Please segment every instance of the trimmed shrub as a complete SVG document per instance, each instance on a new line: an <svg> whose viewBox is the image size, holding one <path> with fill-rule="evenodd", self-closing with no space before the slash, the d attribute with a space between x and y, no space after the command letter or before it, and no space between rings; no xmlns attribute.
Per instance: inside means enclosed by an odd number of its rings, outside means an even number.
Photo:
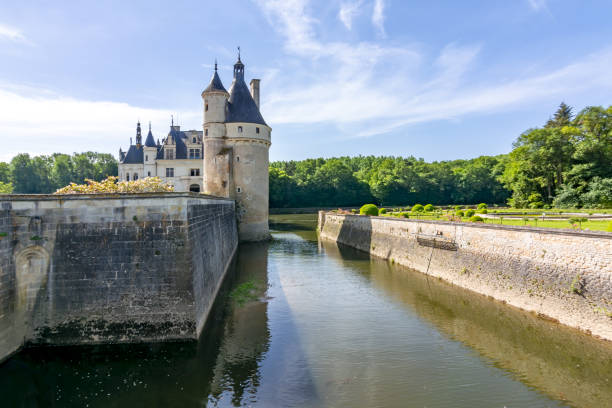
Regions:
<svg viewBox="0 0 612 408"><path fill-rule="evenodd" d="M361 215L376 216L380 213L377 206L373 204L365 204L360 208L359 212Z"/></svg>
<svg viewBox="0 0 612 408"><path fill-rule="evenodd" d="M478 203L477 209L481 210L482 209L487 209L488 207L486 203L480 203L479 205Z"/></svg>
<svg viewBox="0 0 612 408"><path fill-rule="evenodd" d="M465 215L466 217L470 217L474 216L475 212L475 210L471 209L469 209L465 211Z"/></svg>
<svg viewBox="0 0 612 408"><path fill-rule="evenodd" d="M482 217L474 215L475 216L471 216L469 219L470 222L484 222L484 219Z"/></svg>
<svg viewBox="0 0 612 408"><path fill-rule="evenodd" d="M612 222L611 220L608 224L607 229L608 232L612 232Z"/></svg>
<svg viewBox="0 0 612 408"><path fill-rule="evenodd" d="M385 214L387 213L387 209L385 208L380 208L378 212L379 215Z"/></svg>
<svg viewBox="0 0 612 408"><path fill-rule="evenodd" d="M407 212L403 212L402 211L401 216L405 218L409 218L409 213ZM612 221L610 224L610 225L612 229Z"/></svg>
<svg viewBox="0 0 612 408"><path fill-rule="evenodd" d="M432 204L428 204L424 206L424 211L427 212L432 212L436 209L435 208Z"/></svg>
<svg viewBox="0 0 612 408"><path fill-rule="evenodd" d="M487 214L488 212L489 211L485 208L478 210L478 213L483 214Z"/></svg>
<svg viewBox="0 0 612 408"><path fill-rule="evenodd" d="M457 210L455 213L456 216L460 217L464 217L465 215L463 211L461 210Z"/></svg>
<svg viewBox="0 0 612 408"><path fill-rule="evenodd" d="M424 209L423 205L419 204L415 204L412 208L412 212L423 212L424 210Z"/></svg>
<svg viewBox="0 0 612 408"><path fill-rule="evenodd" d="M457 211L461 210L461 206L457 205L455 207L454 205L454 210Z"/></svg>

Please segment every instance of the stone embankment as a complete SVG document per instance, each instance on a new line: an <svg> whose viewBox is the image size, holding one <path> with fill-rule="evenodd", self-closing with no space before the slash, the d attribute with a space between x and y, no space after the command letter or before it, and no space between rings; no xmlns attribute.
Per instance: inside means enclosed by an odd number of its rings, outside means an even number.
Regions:
<svg viewBox="0 0 612 408"><path fill-rule="evenodd" d="M147 193L142 194L126 194L58 196L51 195L21 196L1 196L0 201L0 361L20 348L24 343L53 345L90 343L159 341L198 338L210 309L237 247L238 240L234 201L187 193Z"/></svg>
<svg viewBox="0 0 612 408"><path fill-rule="evenodd" d="M474 223L460 223L348 215L320 212L318 226L320 237L355 248L488 296L608 340L612 340L612 234L603 232L569 231L554 229L505 226Z"/></svg>

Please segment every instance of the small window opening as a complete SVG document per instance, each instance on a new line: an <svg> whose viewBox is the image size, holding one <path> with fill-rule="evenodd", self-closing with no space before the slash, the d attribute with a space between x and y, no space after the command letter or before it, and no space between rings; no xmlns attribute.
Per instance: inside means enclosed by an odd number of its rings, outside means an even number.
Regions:
<svg viewBox="0 0 612 408"><path fill-rule="evenodd" d="M258 127L256 127L256 134L259 134L260 132L260 128Z"/></svg>
<svg viewBox="0 0 612 408"><path fill-rule="evenodd" d="M237 192L239 193L243 192L242 191L241 187L237 187Z"/></svg>
<svg viewBox="0 0 612 408"><path fill-rule="evenodd" d="M196 137L193 137L192 142L192 143L196 143Z"/></svg>
<svg viewBox="0 0 612 408"><path fill-rule="evenodd" d="M174 168L166 168L166 177L174 177Z"/></svg>
<svg viewBox="0 0 612 408"><path fill-rule="evenodd" d="M148 159L148 155L146 155L145 158L146 161L150 160Z"/></svg>
<svg viewBox="0 0 612 408"><path fill-rule="evenodd" d="M148 177L151 177L151 173L152 172L148 171Z"/></svg>
<svg viewBox="0 0 612 408"><path fill-rule="evenodd" d="M129 173L127 174L126 175L126 180L129 181L130 181L130 177Z"/></svg>
<svg viewBox="0 0 612 408"><path fill-rule="evenodd" d="M205 129L205 136L208 136L208 129Z"/></svg>
<svg viewBox="0 0 612 408"><path fill-rule="evenodd" d="M196 169L191 169L190 171L190 175L193 176L200 176L200 169L198 168Z"/></svg>
<svg viewBox="0 0 612 408"><path fill-rule="evenodd" d="M236 158L237 163L238 162L240 161L240 157L238 155Z"/></svg>
<svg viewBox="0 0 612 408"><path fill-rule="evenodd" d="M205 111L208 111L208 104L205 104Z"/></svg>
<svg viewBox="0 0 612 408"><path fill-rule="evenodd" d="M242 126L238 126L238 133L242 133L243 131L243 127Z"/></svg>
<svg viewBox="0 0 612 408"><path fill-rule="evenodd" d="M136 173L134 173L133 178L134 181L138 180L138 174Z"/></svg>

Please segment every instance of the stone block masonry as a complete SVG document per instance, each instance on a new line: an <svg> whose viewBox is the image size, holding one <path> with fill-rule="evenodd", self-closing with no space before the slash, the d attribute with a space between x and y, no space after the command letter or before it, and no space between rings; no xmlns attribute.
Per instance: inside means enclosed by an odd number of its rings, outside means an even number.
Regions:
<svg viewBox="0 0 612 408"><path fill-rule="evenodd" d="M238 241L234 201L189 193L146 193L125 195L27 196L2 196L0 203L0 361L25 344L66 344L159 341L198 338L210 309L237 247Z"/></svg>
<svg viewBox="0 0 612 408"><path fill-rule="evenodd" d="M505 226L475 223L459 223L335 214L320 211L318 227L321 239L331 240L369 253L499 300L612 341L612 234L603 232L576 231Z"/></svg>

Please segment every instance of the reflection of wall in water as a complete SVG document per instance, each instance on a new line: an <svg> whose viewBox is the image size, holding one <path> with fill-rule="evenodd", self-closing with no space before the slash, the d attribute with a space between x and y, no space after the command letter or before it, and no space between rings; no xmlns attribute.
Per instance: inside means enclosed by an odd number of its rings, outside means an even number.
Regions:
<svg viewBox="0 0 612 408"><path fill-rule="evenodd" d="M243 244L240 246L236 262L236 280L233 289L247 282L253 282L256 288L253 294L254 300L249 300L242 305L230 297L230 312L223 329L222 341L215 366L211 390L212 399L220 398L224 390L231 386L233 404L244 404L246 395L254 396L256 390L260 383L260 362L269 346L270 334L268 326L266 293L267 287L268 242Z"/></svg>
<svg viewBox="0 0 612 408"><path fill-rule="evenodd" d="M582 334L574 330L546 321L493 300L401 266L393 266L382 260L373 258L367 268L370 280L393 298L407 305L421 317L434 324L440 332L471 347L503 368L516 374L519 379L546 392L554 398L567 400L578 406L603 406L612 399L612 389L609 384L612 367L612 345ZM329 256L343 263L351 263L352 268L357 267L350 259L354 259L356 250L327 241L321 243ZM364 257L370 256L362 252Z"/></svg>

